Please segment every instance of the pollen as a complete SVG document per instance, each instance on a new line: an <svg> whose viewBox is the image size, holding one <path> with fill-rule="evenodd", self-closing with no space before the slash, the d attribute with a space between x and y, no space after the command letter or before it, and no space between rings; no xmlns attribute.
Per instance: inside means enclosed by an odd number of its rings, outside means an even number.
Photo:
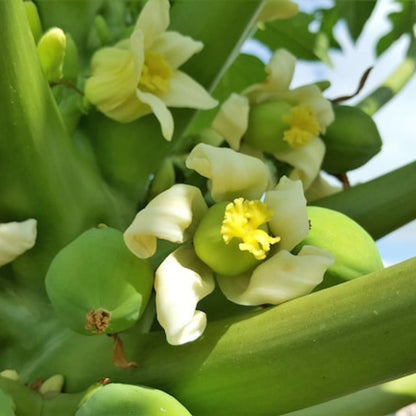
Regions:
<svg viewBox="0 0 416 416"><path fill-rule="evenodd" d="M170 83L170 79L173 74L173 70L169 64L161 55L150 52L147 52L145 56L145 60L139 82L139 86L144 89L148 91L153 93L158 92L165 92L169 89Z"/></svg>
<svg viewBox="0 0 416 416"><path fill-rule="evenodd" d="M280 237L272 237L263 229L259 229L260 226L267 223L273 217L273 211L269 210L264 202L256 200L245 200L242 198L237 198L226 206L224 217L221 228L221 232L224 241L227 245L233 238L237 238L242 241L238 246L241 251L249 251L256 259L261 260L265 258L270 249L270 246L280 241Z"/></svg>
<svg viewBox="0 0 416 416"><path fill-rule="evenodd" d="M283 140L287 142L292 148L300 148L306 145L315 137L319 135L320 130L320 126L315 114L311 108L307 106L300 105L293 107L289 115L285 116L283 120L291 126L289 129L284 132Z"/></svg>

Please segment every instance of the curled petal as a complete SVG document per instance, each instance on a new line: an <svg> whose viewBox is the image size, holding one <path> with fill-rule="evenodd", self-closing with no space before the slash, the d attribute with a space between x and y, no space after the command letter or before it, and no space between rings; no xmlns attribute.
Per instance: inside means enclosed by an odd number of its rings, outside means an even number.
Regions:
<svg viewBox="0 0 416 416"><path fill-rule="evenodd" d="M293 55L284 49L278 49L272 57L268 65L266 65L266 72L269 74L267 78L263 83L255 84L242 92L249 98L251 104L259 103L273 99L280 99L279 93L287 92L291 83L295 69L296 59Z"/></svg>
<svg viewBox="0 0 416 416"><path fill-rule="evenodd" d="M242 138L248 127L249 111L249 102L247 97L239 94L233 93L222 105L212 124L212 128L222 135L232 149L237 150L239 149Z"/></svg>
<svg viewBox="0 0 416 416"><path fill-rule="evenodd" d="M29 219L21 222L12 222L0 224L0 266L4 265L12 261L17 257L34 246L37 234L37 221L34 219Z"/></svg>
<svg viewBox="0 0 416 416"><path fill-rule="evenodd" d="M127 229L124 234L124 240L127 246L134 254L140 258L146 258L150 257L155 253L157 245L157 238L166 240L177 243L182 243L191 237L200 219L207 210L207 206L203 197L199 189L191 185L177 184L167 190L156 196L143 210L139 211L132 223Z"/></svg>
<svg viewBox="0 0 416 416"><path fill-rule="evenodd" d="M278 304L303 295L310 293L323 279L324 274L328 267L333 264L334 258L332 254L313 246L304 246L296 257L289 252L285 250L280 251L258 266L253 272L251 276L241 276L235 278L225 277L218 277L218 283L225 296L234 303L245 305Z"/></svg>
<svg viewBox="0 0 416 416"><path fill-rule="evenodd" d="M277 159L288 163L294 167L294 168L290 174L290 178L294 180L298 179L302 181L304 189L307 190L319 173L320 169L325 153L325 146L323 142L319 137L314 137L310 143L300 148L291 150L284 152L275 153L274 155Z"/></svg>
<svg viewBox="0 0 416 416"><path fill-rule="evenodd" d="M169 31L164 33L156 39L152 46L152 52L162 55L174 70L183 64L196 53L200 52L203 48L203 43L195 40L188 36L185 36L173 31Z"/></svg>
<svg viewBox="0 0 416 416"><path fill-rule="evenodd" d="M156 272L155 284L157 319L165 331L168 344L179 345L195 340L204 332L206 325L206 314L196 309L198 302L214 290L215 285L212 272L205 264L198 259L191 247L181 247L169 255L159 267Z"/></svg>
<svg viewBox="0 0 416 416"><path fill-rule="evenodd" d="M262 161L250 156L239 153L227 148L220 148L200 143L190 153L186 161L187 167L196 171L201 175L209 179L209 183L212 197L217 202L231 200L240 197L248 199L259 199L263 193L267 188L269 181L269 172L267 167Z"/></svg>
<svg viewBox="0 0 416 416"><path fill-rule="evenodd" d="M168 141L172 139L174 127L174 123L173 118L171 113L164 102L157 96L153 94L140 91L138 88L136 91L137 98L143 103L150 107L153 112L160 123L163 137Z"/></svg>
<svg viewBox="0 0 416 416"><path fill-rule="evenodd" d="M306 206L306 200L303 193L302 185L300 181L295 181L282 177L279 182L274 191L267 191L265 197L265 204L272 210L274 214L272 218L269 222L270 229L274 235L281 238L279 245L280 249L291 250L306 237L309 231L309 224Z"/></svg>
<svg viewBox="0 0 416 416"><path fill-rule="evenodd" d="M136 23L135 29L140 29L145 35L144 44L146 51L150 48L156 39L165 32L170 23L169 12L170 6L168 0L148 0L141 11Z"/></svg>
<svg viewBox="0 0 416 416"><path fill-rule="evenodd" d="M183 107L199 109L210 109L216 106L218 102L210 96L210 94L198 83L186 74L177 70L170 79L170 87L166 92L158 94L160 98L168 107Z"/></svg>

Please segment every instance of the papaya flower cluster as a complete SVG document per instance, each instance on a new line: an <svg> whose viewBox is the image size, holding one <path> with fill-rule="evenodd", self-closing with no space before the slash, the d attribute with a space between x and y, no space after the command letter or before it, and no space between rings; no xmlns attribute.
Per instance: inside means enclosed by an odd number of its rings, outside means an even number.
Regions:
<svg viewBox="0 0 416 416"><path fill-rule="evenodd" d="M128 248L139 258L148 258L156 254L158 238L180 245L158 267L155 274L156 307L158 321L164 329L169 343L175 345L182 344L195 340L204 332L207 322L206 313L196 309L198 302L213 291L216 281L224 295L232 302L243 305L278 304L306 294L322 281L325 271L334 261L332 254L313 246L303 246L296 256L290 252L308 235L309 226L304 195L301 182L282 177L276 187L271 186L269 170L262 160L227 148L220 148L200 143L187 156L186 165L208 179L208 185L214 205L208 206L199 188L185 184L176 184L153 199L139 212L124 234L124 240Z"/></svg>
<svg viewBox="0 0 416 416"><path fill-rule="evenodd" d="M290 89L297 59L290 53L283 49L279 49L274 54L265 69L268 75L264 82L252 85L239 94L233 93L222 105L212 125L213 129L217 131L233 149L250 153L250 148L273 155L277 160L285 162L294 167L290 174L290 179L298 179L302 181L304 190L307 190L318 176L325 152L325 146L320 136L334 119L334 115L331 104L328 100L324 98L318 86L313 84Z"/></svg>
<svg viewBox="0 0 416 416"><path fill-rule="evenodd" d="M169 12L170 6L168 0L149 0L144 6L137 20L132 34L129 39L123 39L113 46L100 49L92 57L92 76L86 80L85 94L89 101L108 117L123 123L130 122L153 112L160 124L163 136L168 142L173 138L174 122L168 107L182 107L198 109L211 109L218 104L202 86L178 68L182 65L193 55L203 49L203 43L173 31L167 31L170 21Z"/></svg>
<svg viewBox="0 0 416 416"><path fill-rule="evenodd" d="M37 221L34 219L29 219L24 221L3 223L0 224L0 267L15 260L19 256L34 246L37 234Z"/></svg>

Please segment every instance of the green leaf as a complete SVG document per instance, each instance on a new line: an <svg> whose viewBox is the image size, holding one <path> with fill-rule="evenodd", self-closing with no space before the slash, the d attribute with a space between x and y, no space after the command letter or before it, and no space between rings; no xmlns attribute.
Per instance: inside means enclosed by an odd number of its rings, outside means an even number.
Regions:
<svg viewBox="0 0 416 416"><path fill-rule="evenodd" d="M387 34L380 38L376 46L377 57L379 56L384 52L396 41L404 34L409 34L413 39L414 35L413 28L416 22L416 6L415 2L406 0L395 0L395 2L402 10L390 13L388 17L392 26L392 27Z"/></svg>
<svg viewBox="0 0 416 416"><path fill-rule="evenodd" d="M315 16L301 12L289 19L273 21L264 25L264 29L260 28L255 34L255 38L266 45L272 50L280 48L284 48L290 51L299 59L312 60L322 60L323 62L330 63L330 59L328 55L329 44L326 37L321 33L312 33L309 28Z"/></svg>

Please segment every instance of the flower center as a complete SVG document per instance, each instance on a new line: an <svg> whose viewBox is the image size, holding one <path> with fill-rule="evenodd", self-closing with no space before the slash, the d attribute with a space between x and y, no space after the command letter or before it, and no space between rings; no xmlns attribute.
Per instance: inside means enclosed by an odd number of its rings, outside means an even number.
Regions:
<svg viewBox="0 0 416 416"><path fill-rule="evenodd" d="M320 130L320 126L315 114L311 108L307 106L300 105L293 107L289 115L285 116L283 119L286 123L290 124L291 128L285 131L283 139L285 141L293 148L300 148L308 144L314 137L318 136Z"/></svg>
<svg viewBox="0 0 416 416"><path fill-rule="evenodd" d="M227 245L233 238L238 238L242 240L238 247L242 251L249 251L256 259L261 260L265 258L267 253L270 249L270 245L279 242L281 237L272 237L265 231L258 227L268 222L273 217L273 212L267 208L266 204L258 200L252 201L241 198L237 198L226 206L224 217L221 228L221 232L224 241Z"/></svg>
<svg viewBox="0 0 416 416"><path fill-rule="evenodd" d="M145 60L142 71L140 80L139 81L139 85L148 91L153 92L163 92L167 91L170 85L170 79L173 74L173 70L167 61L161 55L150 52L147 52L145 56Z"/></svg>

